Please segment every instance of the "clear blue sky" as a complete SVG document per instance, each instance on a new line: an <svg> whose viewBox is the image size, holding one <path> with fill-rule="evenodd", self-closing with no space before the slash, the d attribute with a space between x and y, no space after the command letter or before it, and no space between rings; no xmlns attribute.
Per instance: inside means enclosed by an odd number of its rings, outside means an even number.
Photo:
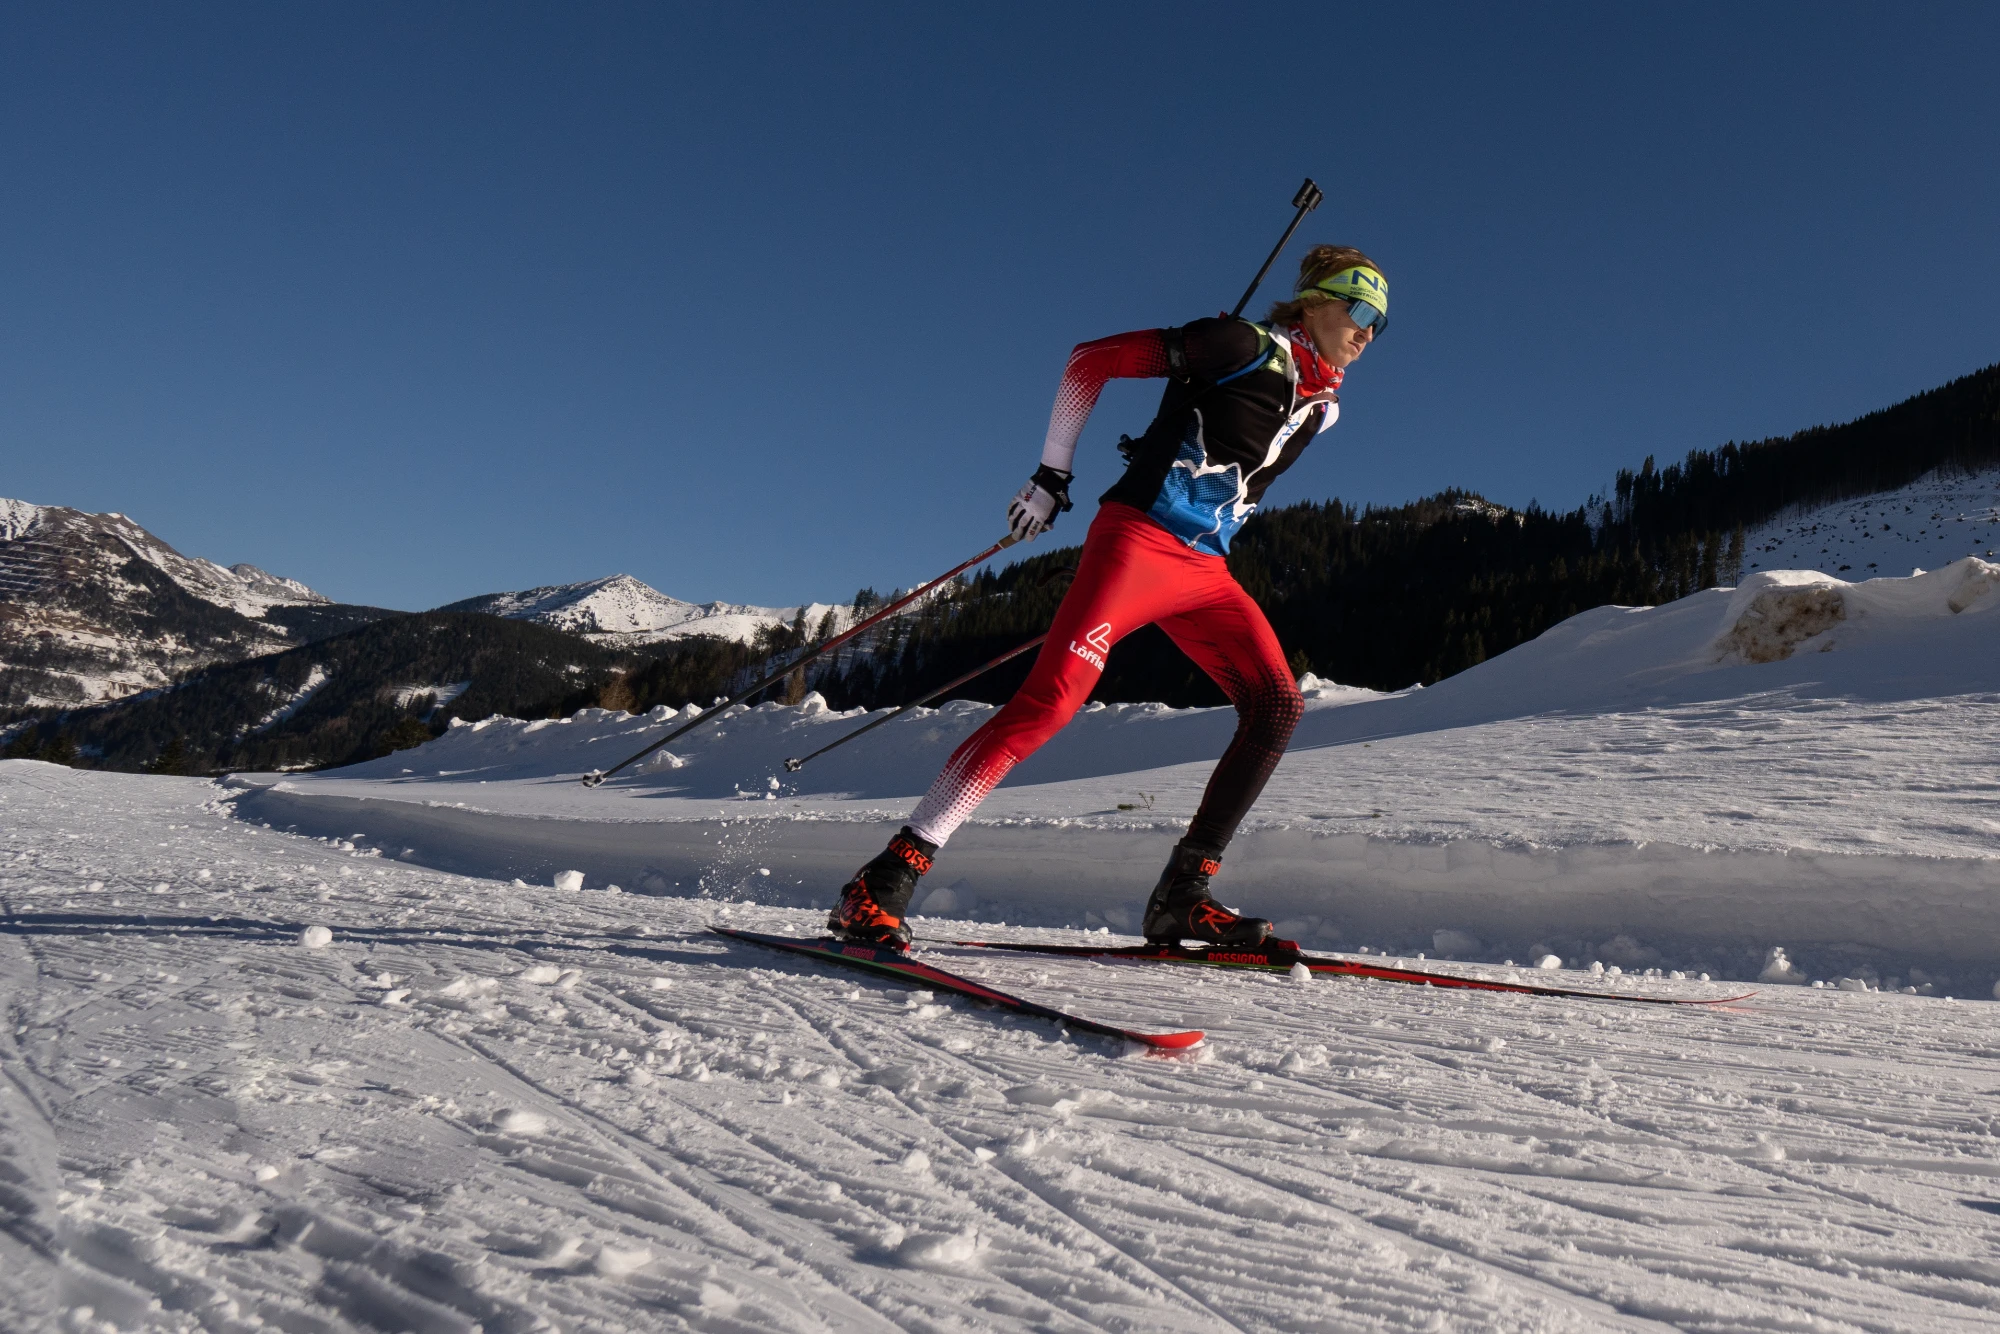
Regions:
<svg viewBox="0 0 2000 1334"><path fill-rule="evenodd" d="M922 5L864 7L357 4L11 5L0 11L0 495L128 513L187 553L262 565L344 600L415 609L478 593L629 572L678 597L779 603L915 582L1000 535L1004 501L1035 465L1057 374L1075 341L1210 314L1233 303L1310 173L1328 193L1257 303L1279 293L1304 241L1358 243L1391 274L1394 330L1350 372L1342 420L1267 497L1398 502L1457 484L1508 504L1576 505L1624 464L1852 417L2000 359L2000 7L1989 5L1472 6ZM1115 438L1151 417L1154 382L1109 389L1079 450L1079 492L1093 497L1116 476ZM1078 541L1082 512L1053 535Z"/></svg>

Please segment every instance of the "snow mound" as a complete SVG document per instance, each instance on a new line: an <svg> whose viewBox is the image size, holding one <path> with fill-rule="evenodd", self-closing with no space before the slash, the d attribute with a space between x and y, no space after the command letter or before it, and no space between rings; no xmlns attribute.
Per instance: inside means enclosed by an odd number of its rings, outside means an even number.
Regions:
<svg viewBox="0 0 2000 1334"><path fill-rule="evenodd" d="M1717 662L1756 664L1783 661L1804 646L1826 653L1858 638L1869 638L1893 623L1943 619L1982 604L2000 581L2000 566L1968 556L1941 570L1916 574L1906 579L1875 579L1857 585L1815 571L1777 571L1751 575L1736 590L1723 616L1727 628L1717 638ZM1845 637L1831 633L1840 626L1850 627Z"/></svg>

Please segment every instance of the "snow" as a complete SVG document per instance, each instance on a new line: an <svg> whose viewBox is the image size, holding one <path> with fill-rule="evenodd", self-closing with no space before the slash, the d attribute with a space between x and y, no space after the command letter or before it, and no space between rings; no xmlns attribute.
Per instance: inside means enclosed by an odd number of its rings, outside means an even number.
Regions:
<svg viewBox="0 0 2000 1334"><path fill-rule="evenodd" d="M259 733L277 725L293 716L332 676L322 665L313 664L306 679L295 691L281 692L268 681L258 683L265 694L276 698L278 702L255 724L245 729L244 735ZM398 698L399 706L407 702Z"/></svg>
<svg viewBox="0 0 2000 1334"><path fill-rule="evenodd" d="M809 632L816 631L830 610L835 614L835 630L845 629L854 620L851 608L816 602L782 609L720 602L697 604L673 598L628 575L621 574L586 582L489 595L452 604L446 610L476 611L548 625L612 646L650 644L704 634L749 643L765 628L790 627L802 612Z"/></svg>
<svg viewBox="0 0 2000 1334"><path fill-rule="evenodd" d="M295 580L274 576L253 565L240 563L228 569L203 558L187 558L123 514L86 512L63 506L41 506L18 500L0 499L0 541L17 541L30 538L63 539L86 544L99 537L110 537L132 555L153 565L192 595L254 619L278 605L325 604L330 600Z"/></svg>
<svg viewBox="0 0 2000 1334"><path fill-rule="evenodd" d="M11 1021L0 1029L0 1326L8 1329L287 1330L1292 1330L1985 1329L2000 1306L1988 1254L2000 1235L2000 1169L1991 1102L1994 1012L1974 1003L1823 987L1773 987L1731 1009L1667 1011L1292 977L1182 974L1069 960L938 950L942 965L1117 1024L1206 1028L1207 1046L1167 1059L706 935L706 923L804 934L816 913L713 899L566 893L399 862L365 839L309 840L230 813L256 795L192 779L85 772L0 761L0 992ZM1688 996L1721 995L1713 985L1626 976L1614 984ZM1321 717L1408 706L1379 701L1316 711ZM299 932L318 925L331 940L303 950ZM933 938L967 924L920 920Z"/></svg>
<svg viewBox="0 0 2000 1334"><path fill-rule="evenodd" d="M0 498L0 541L14 541L28 534L39 523L43 507L23 501Z"/></svg>
<svg viewBox="0 0 2000 1334"><path fill-rule="evenodd" d="M392 696L398 708L406 708L417 699L426 696L432 697L432 712L454 701L471 687L470 679L461 681L438 684L415 684L395 688Z"/></svg>
<svg viewBox="0 0 2000 1334"><path fill-rule="evenodd" d="M1968 473L1937 471L1904 488L1784 515L1748 533L1744 570L1817 570L1834 574L1851 572L1856 579L1939 567L1971 554L1992 558L2000 547L2000 468Z"/></svg>
<svg viewBox="0 0 2000 1334"><path fill-rule="evenodd" d="M1984 994L2000 970L2000 787L1991 740L2000 723L2000 566L1970 557L1921 576L1853 582L1814 572L1768 572L1658 608L1598 608L1435 688L1384 695L1306 680L1307 710L1289 754L1226 858L1218 892L1318 948L1422 950L1469 960L1531 959L1755 979L1779 945L1806 977ZM777 907L819 906L907 813L943 759L991 710L969 701L916 712L791 774L782 765L865 722L818 701L733 710L593 790L575 778L618 762L696 714L582 711L569 720L485 720L382 760L313 776L239 776L255 818L317 834L363 829L405 858L457 872L547 884L558 869L653 895L746 896ZM937 916L1126 931L1235 724L1229 710L1092 705L1002 786L940 856L918 907Z"/></svg>

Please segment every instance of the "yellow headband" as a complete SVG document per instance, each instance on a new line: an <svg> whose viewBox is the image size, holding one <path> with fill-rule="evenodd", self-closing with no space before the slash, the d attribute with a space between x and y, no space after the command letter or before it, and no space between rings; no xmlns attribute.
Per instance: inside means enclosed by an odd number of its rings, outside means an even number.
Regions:
<svg viewBox="0 0 2000 1334"><path fill-rule="evenodd" d="M1343 300L1362 300L1387 316L1388 288L1386 278L1376 269L1366 266L1354 266L1335 273L1316 282L1300 286L1300 293L1313 290L1321 291Z"/></svg>

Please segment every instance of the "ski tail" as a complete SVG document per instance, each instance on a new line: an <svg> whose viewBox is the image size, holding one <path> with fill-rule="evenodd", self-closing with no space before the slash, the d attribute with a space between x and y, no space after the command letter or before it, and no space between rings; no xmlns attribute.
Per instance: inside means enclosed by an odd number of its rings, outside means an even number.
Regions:
<svg viewBox="0 0 2000 1334"><path fill-rule="evenodd" d="M876 975L959 994L1016 1014L1048 1020L1081 1032L1125 1040L1163 1051L1185 1050L1204 1042L1205 1034L1199 1030L1151 1034L1117 1027L1048 1007L912 958L897 949L844 942L829 938L802 938L770 935L711 925L710 931L725 937Z"/></svg>
<svg viewBox="0 0 2000 1334"><path fill-rule="evenodd" d="M1087 958L1109 962L1162 963L1268 971L1287 971L1300 964L1315 975L1340 976L1438 988L1529 995L1551 998L1681 1006L1722 1006L1750 999L1756 992L1717 998L1670 997L1595 991L1483 979L1439 972L1377 965L1339 957L1307 954L1297 949L1295 942L1275 940L1253 947L1218 947L1191 949L1177 945L1103 946L977 941L948 942L962 947L1041 955Z"/></svg>

